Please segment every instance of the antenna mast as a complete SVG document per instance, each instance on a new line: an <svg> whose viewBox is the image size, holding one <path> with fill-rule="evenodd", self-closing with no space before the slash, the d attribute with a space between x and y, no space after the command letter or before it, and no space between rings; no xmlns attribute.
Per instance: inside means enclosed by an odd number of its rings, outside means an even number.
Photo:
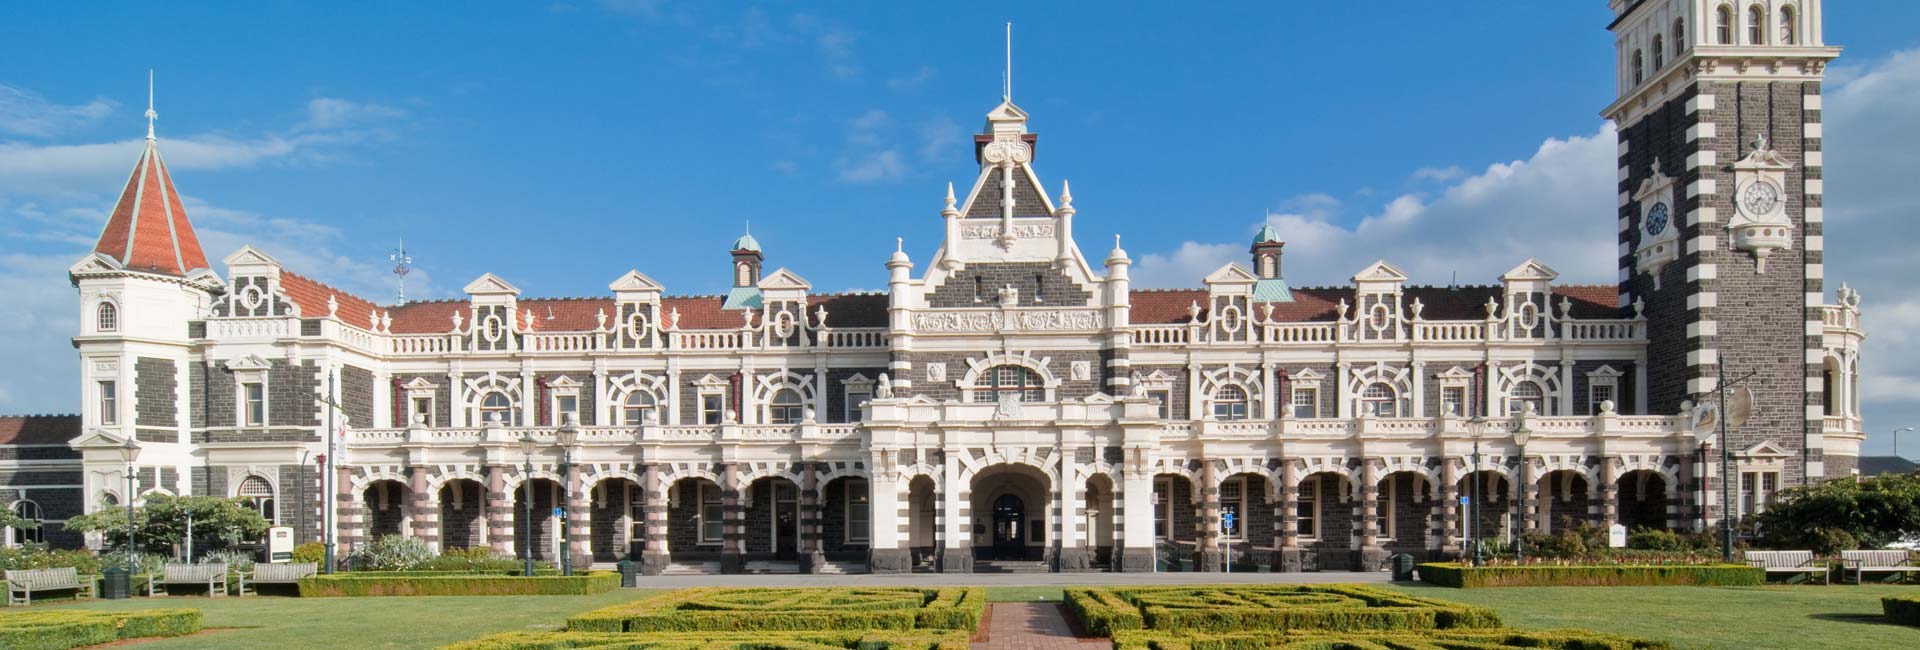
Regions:
<svg viewBox="0 0 1920 650"><path fill-rule="evenodd" d="M404 240L400 239L398 246L390 256L390 260L396 263L391 272L396 276L397 288L396 305L404 305L408 302L405 297L405 278L410 272L413 261L404 248Z"/></svg>
<svg viewBox="0 0 1920 650"><path fill-rule="evenodd" d="M1003 101L1011 102L1011 28L1012 22L1006 24L1006 39L1005 70L1003 78Z"/></svg>

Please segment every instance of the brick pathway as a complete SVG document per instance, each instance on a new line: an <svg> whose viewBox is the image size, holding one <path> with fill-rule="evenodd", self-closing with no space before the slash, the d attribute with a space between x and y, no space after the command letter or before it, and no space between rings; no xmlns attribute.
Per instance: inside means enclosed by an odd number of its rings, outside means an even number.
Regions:
<svg viewBox="0 0 1920 650"><path fill-rule="evenodd" d="M1075 638L1061 606L1055 603L997 603L989 605L990 609L986 642L971 643L972 650L1104 650L1112 647L1109 639Z"/></svg>

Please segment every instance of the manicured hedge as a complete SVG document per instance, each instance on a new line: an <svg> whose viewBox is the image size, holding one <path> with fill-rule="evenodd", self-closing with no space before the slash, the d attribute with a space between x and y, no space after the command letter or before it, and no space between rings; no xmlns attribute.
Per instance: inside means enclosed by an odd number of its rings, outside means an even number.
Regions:
<svg viewBox="0 0 1920 650"><path fill-rule="evenodd" d="M1492 650L1515 649L1555 650L1668 650L1672 646L1662 642L1575 630L1528 631L1506 630L1439 630L1419 632L1374 632L1362 631L1340 632L1316 630L1281 634L1241 633L1186 634L1136 631L1119 633L1114 638L1114 650L1431 650Z"/></svg>
<svg viewBox="0 0 1920 650"><path fill-rule="evenodd" d="M987 602L982 588L879 588L699 588L682 590L630 603L587 612L568 619L566 630L580 632L685 632L730 630L761 631L792 630L847 630L974 629L983 613Z"/></svg>
<svg viewBox="0 0 1920 650"><path fill-rule="evenodd" d="M1065 590L1067 604L1093 635L1108 636L1121 631L1142 629L1166 632L1280 632L1305 629L1346 630L1414 630L1467 628L1495 628L1501 624L1496 613L1491 609L1413 596L1356 585L1273 585L1261 586L1145 587L1077 588Z"/></svg>
<svg viewBox="0 0 1920 650"><path fill-rule="evenodd" d="M1420 579L1431 584L1457 588L1535 586L1746 586L1765 584L1765 572L1762 568L1739 565L1671 566L1555 566L1549 565L1519 566L1469 567L1456 563L1427 563L1418 566Z"/></svg>
<svg viewBox="0 0 1920 650"><path fill-rule="evenodd" d="M604 593L619 588L621 576L612 572L589 572L569 577L557 576L524 577L496 574L462 574L390 575L344 573L303 578L298 583L300 597L428 596L471 595L580 595Z"/></svg>
<svg viewBox="0 0 1920 650"><path fill-rule="evenodd" d="M758 632L705 632L679 633L513 632L493 635L445 646L439 650L733 650L747 648L754 650L969 650L968 632L957 630L924 630L902 631L886 631Z"/></svg>
<svg viewBox="0 0 1920 650"><path fill-rule="evenodd" d="M1896 596L1881 598L1884 616L1891 622L1905 625L1920 626L1920 596Z"/></svg>
<svg viewBox="0 0 1920 650"><path fill-rule="evenodd" d="M122 639L187 635L199 631L202 625L202 613L196 609L152 609L120 611L70 610L29 610L18 613L0 614L0 647L16 650L57 650L109 643Z"/></svg>

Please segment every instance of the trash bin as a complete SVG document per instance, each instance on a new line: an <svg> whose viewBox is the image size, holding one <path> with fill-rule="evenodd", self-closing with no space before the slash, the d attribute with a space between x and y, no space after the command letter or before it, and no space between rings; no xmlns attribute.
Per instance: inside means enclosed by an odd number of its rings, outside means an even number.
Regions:
<svg viewBox="0 0 1920 650"><path fill-rule="evenodd" d="M124 567L110 567L103 571L103 582L100 597L104 599L125 599L130 597L130 574Z"/></svg>
<svg viewBox="0 0 1920 650"><path fill-rule="evenodd" d="M636 563L629 559L623 559L616 563L616 567L621 579L621 586L624 588L633 588L637 587L638 567Z"/></svg>
<svg viewBox="0 0 1920 650"><path fill-rule="evenodd" d="M1392 556L1391 561L1392 581L1414 581L1415 560L1410 554L1402 553Z"/></svg>

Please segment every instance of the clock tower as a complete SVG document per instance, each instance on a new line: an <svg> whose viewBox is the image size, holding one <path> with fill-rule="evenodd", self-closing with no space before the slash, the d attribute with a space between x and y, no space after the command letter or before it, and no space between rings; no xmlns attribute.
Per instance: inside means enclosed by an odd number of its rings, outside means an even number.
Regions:
<svg viewBox="0 0 1920 650"><path fill-rule="evenodd" d="M1747 498L1829 475L1823 459L1822 318L1823 289L1821 84L1824 70L1841 49L1823 43L1821 0L1611 0L1617 60L1618 98L1602 112L1617 124L1619 293L1622 306L1637 306L1647 316L1650 362L1642 379L1650 413L1676 413L1688 402L1714 401L1720 371L1754 393L1754 412L1748 423L1729 434L1741 511ZM1709 488L1719 489L1717 450ZM1720 517L1717 493L1707 518Z"/></svg>

